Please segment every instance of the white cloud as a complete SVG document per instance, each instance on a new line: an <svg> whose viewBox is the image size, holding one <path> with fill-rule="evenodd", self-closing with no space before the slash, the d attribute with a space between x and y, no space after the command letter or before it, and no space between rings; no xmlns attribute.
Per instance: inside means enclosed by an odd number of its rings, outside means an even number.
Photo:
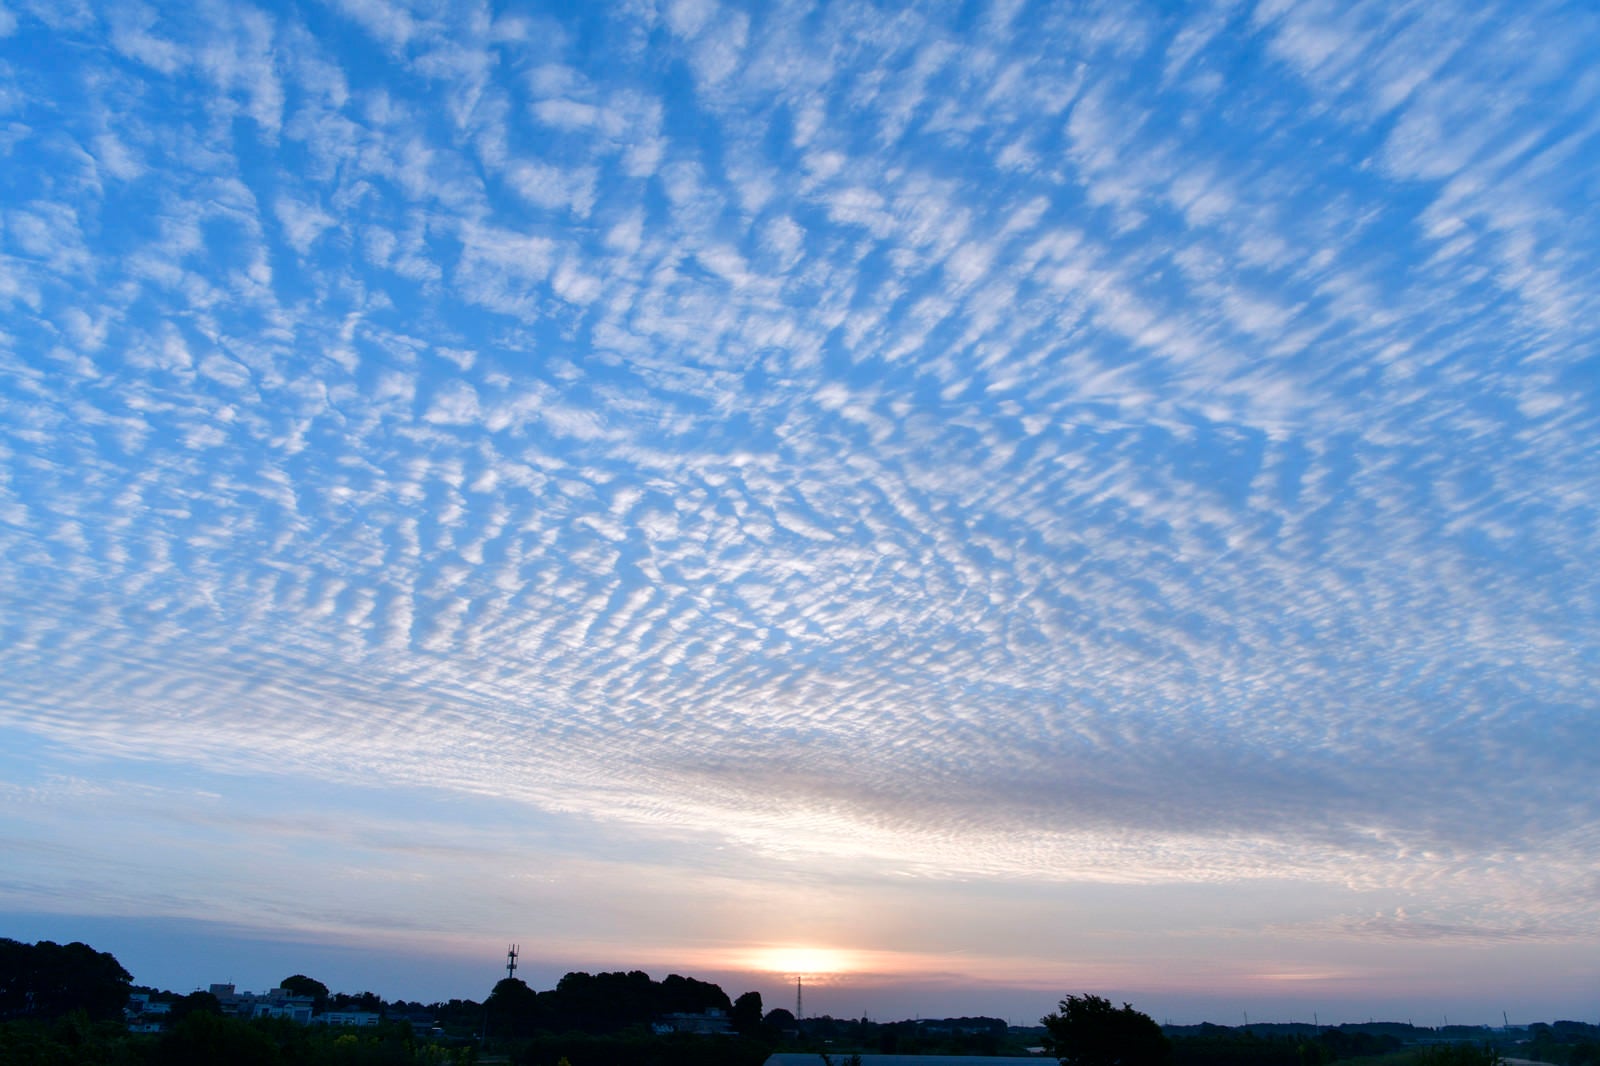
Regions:
<svg viewBox="0 0 1600 1066"><path fill-rule="evenodd" d="M157 18L156 12L148 6L140 3L121 5L112 12L110 19L112 45L121 53L168 75L176 73L187 62L183 47L151 33ZM14 27L14 16L3 16L11 19Z"/></svg>
<svg viewBox="0 0 1600 1066"><path fill-rule="evenodd" d="M507 172L507 179L515 190L532 204L549 210L570 209L581 217L588 214L595 202L597 173L592 167L569 171L548 164L526 161L513 164Z"/></svg>
<svg viewBox="0 0 1600 1066"><path fill-rule="evenodd" d="M665 14L667 22L673 32L683 37L695 37L712 22L718 11L718 4L713 0L673 0L667 5Z"/></svg>
<svg viewBox="0 0 1600 1066"><path fill-rule="evenodd" d="M470 385L462 381L454 380L443 383L436 391L423 418L429 422L448 425L467 425L475 423L481 418L481 413L478 395Z"/></svg>
<svg viewBox="0 0 1600 1066"><path fill-rule="evenodd" d="M275 214L283 228L286 241L302 256L309 254L313 243L328 229L337 224L337 220L316 205L300 202L281 196L274 205Z"/></svg>

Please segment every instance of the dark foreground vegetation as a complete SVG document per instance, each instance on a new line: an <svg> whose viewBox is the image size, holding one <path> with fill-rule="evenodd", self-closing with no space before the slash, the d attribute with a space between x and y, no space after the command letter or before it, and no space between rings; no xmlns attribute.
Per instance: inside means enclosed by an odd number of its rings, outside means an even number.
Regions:
<svg viewBox="0 0 1600 1066"><path fill-rule="evenodd" d="M297 973L280 981L281 998L302 1009L307 1018L234 1016L227 1001L210 992L177 993L132 985L131 975L110 955L81 944L25 943L0 938L0 1066L452 1066L483 1062L527 1066L761 1066L782 1035L766 1023L757 992L731 1001L719 986L674 974L659 982L642 973L567 974L553 990L535 991L516 978L499 981L485 1002L458 999L432 1004L384 1000L371 993L335 993L315 979Z"/></svg>
<svg viewBox="0 0 1600 1066"><path fill-rule="evenodd" d="M1333 1026L1269 1024L1236 1028L1211 1025L1161 1027L1127 1003L1117 1009L1101 997L1086 995L1062 999L1059 1010L1043 1018L1045 1047L1065 1066L1322 1066L1336 1062L1364 1066L1498 1066L1509 1057L1568 1066L1600 1066L1600 1027L1575 1022L1537 1023L1524 1029L1491 1030L1485 1027L1455 1026L1437 1030L1396 1023L1373 1023Z"/></svg>
<svg viewBox="0 0 1600 1066"><path fill-rule="evenodd" d="M1036 1027L1009 1027L1000 1019L980 1017L889 1022L821 1017L797 1019L784 1008L765 1012L756 991L730 999L718 985L672 974L658 982L642 972L570 973L551 990L535 991L514 977L499 981L484 1002L458 999L430 1004L384 1000L372 993L337 993L300 973L284 979L279 988L315 1011L311 1024L282 1017L235 1017L212 992L177 993L137 986L113 956L83 944L25 943L0 938L0 1066L490 1066L760 1066L773 1051L816 1052L819 1066L857 1066L866 1054L1022 1056L1041 1046L1065 1066L1498 1066L1504 1056L1567 1066L1600 1066L1600 1027L1565 1020L1508 1032L1460 1026L1441 1031L1392 1023L1357 1025L1160 1026L1133 1007L1090 995L1068 997ZM366 1024L342 1024L358 1015Z"/></svg>

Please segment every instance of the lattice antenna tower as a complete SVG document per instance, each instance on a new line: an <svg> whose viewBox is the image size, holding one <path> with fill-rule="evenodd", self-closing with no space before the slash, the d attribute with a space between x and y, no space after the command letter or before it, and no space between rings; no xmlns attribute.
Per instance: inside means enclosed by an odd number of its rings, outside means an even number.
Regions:
<svg viewBox="0 0 1600 1066"><path fill-rule="evenodd" d="M518 947L515 943L508 947L507 956L507 962L506 966L508 979L513 978L517 967Z"/></svg>
<svg viewBox="0 0 1600 1066"><path fill-rule="evenodd" d="M797 974L796 985L796 1020L803 1019L804 1015L803 1010L803 992L802 977Z"/></svg>

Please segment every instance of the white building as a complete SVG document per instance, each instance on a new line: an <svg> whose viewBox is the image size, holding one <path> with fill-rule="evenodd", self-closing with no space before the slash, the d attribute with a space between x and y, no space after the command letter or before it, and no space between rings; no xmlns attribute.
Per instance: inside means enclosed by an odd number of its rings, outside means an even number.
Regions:
<svg viewBox="0 0 1600 1066"><path fill-rule="evenodd" d="M729 1016L722 1009L712 1008L702 1013L690 1013L682 1012L666 1014L653 1024L653 1031L659 1034L674 1033L692 1033L704 1035L729 1035L733 1033Z"/></svg>
<svg viewBox="0 0 1600 1066"><path fill-rule="evenodd" d="M141 1033L162 1032L170 1016L172 1003L152 1001L148 993L131 993L123 1012L130 1032Z"/></svg>
<svg viewBox="0 0 1600 1066"><path fill-rule="evenodd" d="M301 1024L309 1024L313 1017L314 998L295 995L280 987L264 993L237 992L232 984L212 984L208 990L218 999L224 1014L246 1019L270 1017L287 1018Z"/></svg>

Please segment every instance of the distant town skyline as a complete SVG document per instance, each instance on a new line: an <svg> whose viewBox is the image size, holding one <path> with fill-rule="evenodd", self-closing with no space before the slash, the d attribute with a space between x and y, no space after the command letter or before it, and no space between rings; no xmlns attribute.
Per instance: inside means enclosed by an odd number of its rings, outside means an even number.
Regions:
<svg viewBox="0 0 1600 1066"><path fill-rule="evenodd" d="M294 970L390 996L486 995L504 942L521 942L530 983L572 968L680 971L782 996L797 969L815 967L818 1012L1034 1015L1069 992L1099 992L1170 1020L1515 1017L1600 1011L1600 460L1600 17L1590 3L1325 2L871 4L852 0L663 0L577 5L524 0L208 0L204 4L0 0L0 907L15 937L82 937L158 984L266 983Z"/></svg>
<svg viewBox="0 0 1600 1066"><path fill-rule="evenodd" d="M1134 1005L1164 1024L1337 1024L1388 1021L1435 1028L1445 1025L1499 1026L1565 1019L1600 1023L1600 1008L1586 1003L1572 988L1556 984L1511 990L1498 1002L1469 991L1451 1000L1394 986L1350 987L1308 1005L1303 997L1266 992L1248 998L1176 983L1126 987L1088 978L1078 985L1055 990L995 980L970 980L960 973L900 974L833 974L711 969L658 960L648 963L614 956L603 962L551 959L521 943L516 976L536 990L553 988L565 973L644 970L657 980L672 972L718 983L731 998L751 990L761 993L764 1010L796 1010L796 979L805 980L805 1016L867 1017L874 1021L967 1016L999 1017L1014 1025L1034 1025L1066 995L1089 992ZM267 991L292 974L304 973L343 993L372 992L389 1001L443 1002L455 997L482 1001L505 974L505 945L483 944L483 955L408 953L402 946L379 947L273 939L255 931L221 929L179 920L124 920L0 914L0 920L25 934L14 939L84 940L100 950L110 950L133 972L135 983L182 993L226 982L248 991Z"/></svg>

